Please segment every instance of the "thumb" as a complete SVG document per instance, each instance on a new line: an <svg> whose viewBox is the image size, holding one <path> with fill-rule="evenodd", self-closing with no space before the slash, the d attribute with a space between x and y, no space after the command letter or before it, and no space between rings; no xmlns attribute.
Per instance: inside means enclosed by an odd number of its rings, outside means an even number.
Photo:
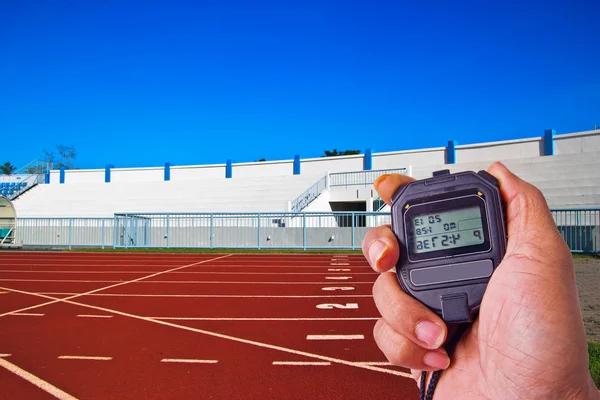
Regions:
<svg viewBox="0 0 600 400"><path fill-rule="evenodd" d="M542 192L534 186L519 178L500 162L496 162L489 167L488 172L499 180L500 190L506 206L506 211L508 242L507 255L516 255L538 260L547 258L550 254L565 253L571 253L559 232ZM565 248L556 248L557 244Z"/></svg>

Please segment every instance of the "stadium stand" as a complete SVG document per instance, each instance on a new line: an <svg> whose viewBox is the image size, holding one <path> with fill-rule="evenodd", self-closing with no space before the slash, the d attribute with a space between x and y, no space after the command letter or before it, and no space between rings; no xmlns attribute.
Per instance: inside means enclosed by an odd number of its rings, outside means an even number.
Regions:
<svg viewBox="0 0 600 400"><path fill-rule="evenodd" d="M387 207L381 208L373 189L371 177L361 186L347 186L327 187L300 207L293 207L291 203L332 171L353 174L363 165L363 155L355 156L303 160L302 174L292 174L289 161L274 163L248 163L235 166L232 179L226 179L224 175L208 174L211 168L216 172L218 166L177 167L173 180L163 181L160 168L136 169L114 169L113 182L104 182L105 170L68 171L64 182L65 172L61 171L62 184L55 179L49 184L37 185L13 201L21 217L108 217L116 213L173 212L281 212L294 211L317 212L348 211L388 211ZM407 168L408 174L418 179L430 176L432 171L449 168L452 172L485 169L494 161L501 160L516 173L542 190L552 208L600 208L600 130L555 136L551 131L551 141L537 138L452 147L456 163L449 162L449 148L440 148L373 154L373 169ZM58 171L52 171L54 177L58 179ZM552 155L542 155L550 150Z"/></svg>
<svg viewBox="0 0 600 400"><path fill-rule="evenodd" d="M20 215L25 217L40 216L111 216L116 212L233 212L288 211L289 203L322 175L308 175L276 176L259 178L205 179L179 181L90 183L82 183L67 185L40 185L17 199L15 203Z"/></svg>

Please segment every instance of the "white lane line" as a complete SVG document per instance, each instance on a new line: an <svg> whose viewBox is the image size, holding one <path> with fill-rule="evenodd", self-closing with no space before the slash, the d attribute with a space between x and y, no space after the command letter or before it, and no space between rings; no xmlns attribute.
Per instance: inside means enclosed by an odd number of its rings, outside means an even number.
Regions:
<svg viewBox="0 0 600 400"><path fill-rule="evenodd" d="M360 340L364 339L364 335L360 334L354 334L352 335L307 335L306 340Z"/></svg>
<svg viewBox="0 0 600 400"><path fill-rule="evenodd" d="M238 272L232 271L228 272L198 271L182 272L172 272L172 274L206 275L267 275L271 276L276 275L324 275L327 273L321 272ZM17 273L41 273L64 274L112 274L116 275L121 274L135 274L140 275L153 273L156 271L54 271L30 270L26 271L16 270L0 270L0 273L4 272ZM375 275L374 272L355 272L359 275ZM350 269L330 269L327 271L350 271ZM9 292L0 292L1 295Z"/></svg>
<svg viewBox="0 0 600 400"><path fill-rule="evenodd" d="M262 264L254 265L225 265L219 264L217 268L250 269L273 269L280 270L289 268L308 269L319 269L328 264L320 265L266 265ZM63 273L80 272L96 274L117 273L153 273L159 271L146 271L142 270L138 271L122 270L112 270L98 271L76 270L72 271L60 270L41 270L38 272L56 272ZM120 265L111 263L111 267L121 266L126 267L166 268L168 265L150 266L146 264L132 265ZM367 264L363 265L359 264L352 267L355 268L361 268L369 271L372 268ZM57 266L64 267L64 264L36 264L36 266L44 267L49 266ZM4 270L0 269L0 272L23 272L34 271L32 270ZM90 264L85 264L79 265L73 264L69 264L70 266L77 267L90 267ZM215 265L207 266L199 266L196 268L215 268ZM202 273L202 271L191 271L189 272L181 272L184 273ZM349 260L336 260L339 262L345 262ZM19 267L29 267L24 265L19 264ZM99 267L103 267L106 265L99 265Z"/></svg>
<svg viewBox="0 0 600 400"><path fill-rule="evenodd" d="M0 359L0 366L6 369L24 379L39 388L50 394L56 398L60 400L77 400L76 398L69 394L63 391L49 383L34 375L11 363L1 358Z"/></svg>
<svg viewBox="0 0 600 400"><path fill-rule="evenodd" d="M154 274L127 281L122 281L118 283L83 293L77 294L66 298L56 299L48 302L1 314L0 317L15 313L26 311L65 301L79 297L99 292L105 290L124 285L141 281L142 280L150 278L166 273L171 272L192 266L213 261L231 256L231 254L201 261L186 265L155 273ZM0 288L0 289L14 292L18 292L17 290Z"/></svg>
<svg viewBox="0 0 600 400"><path fill-rule="evenodd" d="M77 317L84 318L111 318L114 316L110 315L102 315L84 314L80 314L82 315L77 315Z"/></svg>
<svg viewBox="0 0 600 400"><path fill-rule="evenodd" d="M342 276L338 277L327 277L324 279L331 280L345 280L352 279L352 277Z"/></svg>
<svg viewBox="0 0 600 400"><path fill-rule="evenodd" d="M26 316L37 317L41 317L45 315L46 314L36 313L29 313L13 312L15 313L11 313L8 315L17 316Z"/></svg>
<svg viewBox="0 0 600 400"><path fill-rule="evenodd" d="M273 361L272 365L289 366L328 366L332 364L329 362L309 362L289 361Z"/></svg>
<svg viewBox="0 0 600 400"><path fill-rule="evenodd" d="M214 364L218 363L218 360L211 360L191 359L162 359L161 362L170 363L189 363L210 364Z"/></svg>
<svg viewBox="0 0 600 400"><path fill-rule="evenodd" d="M331 266L348 266L351 264L347 263L330 263Z"/></svg>
<svg viewBox="0 0 600 400"><path fill-rule="evenodd" d="M356 362L356 364L361 365L366 365L383 366L395 366L389 362Z"/></svg>
<svg viewBox="0 0 600 400"><path fill-rule="evenodd" d="M10 354L0 353L0 358L10 357L12 355Z"/></svg>
<svg viewBox="0 0 600 400"><path fill-rule="evenodd" d="M63 355L58 357L59 359L76 360L83 360L102 361L107 361L112 360L112 357L98 356L79 356Z"/></svg>
<svg viewBox="0 0 600 400"><path fill-rule="evenodd" d="M155 283L160 283L183 284L221 284L219 285L228 284L248 284L253 285L258 284L263 285L267 284L278 285L303 285L326 284L330 284L330 282L308 282L304 281L300 282L280 281L266 281L262 282L248 281L143 281L145 282L138 282L142 284ZM353 282L360 284L372 284L376 281L367 281Z"/></svg>
<svg viewBox="0 0 600 400"><path fill-rule="evenodd" d="M379 319L379 317L366 317L342 318L344 317L336 318L313 318L309 317L303 318L253 318L249 317L247 318L239 317L235 318L219 317L151 317L147 317L152 319L169 321L167 320L180 321L375 321Z"/></svg>
<svg viewBox="0 0 600 400"><path fill-rule="evenodd" d="M278 285L302 285L323 284L327 284L327 282L308 282L304 281L300 282L280 281L273 282L269 281L260 282L250 281L165 281L161 280L145 281L139 281L159 274L155 274L153 275L144 277L129 281L99 280L71 280L17 279L0 279L3 282L36 282L59 283L113 283L118 282L118 283L89 292L77 295L76 297L82 296L94 293L96 292L131 283L150 284L217 284L221 285L228 284L247 284L254 285L258 284L263 285L267 284ZM374 284L374 279L373 281L356 282L354 283L367 284ZM34 308L44 306L40 305L38 306L33 306Z"/></svg>
<svg viewBox="0 0 600 400"><path fill-rule="evenodd" d="M349 272L352 270L349 268L329 268L328 271L331 272ZM367 273L356 273L359 274L369 274Z"/></svg>
<svg viewBox="0 0 600 400"><path fill-rule="evenodd" d="M246 344L261 348L265 348L291 354L307 357L353 367L399 376L406 377L412 379L412 376L400 371L375 366L365 365L358 365L353 362L323 355L308 352L242 338L211 331L195 328L188 326L128 313L116 310L91 305L65 299L58 299L36 293L23 291L16 289L0 287L0 290L7 290L12 292L26 294L50 299L54 299L54 302L61 302L119 315L135 319L149 322L178 329L197 333L209 336Z"/></svg>
<svg viewBox="0 0 600 400"><path fill-rule="evenodd" d="M213 295L200 295L178 294L134 294L108 293L106 294L100 293L98 294L91 294L90 297L140 297L173 298L337 298L335 297L346 298L354 297L361 298L372 298L372 295L302 295L221 295L217 294ZM321 289L324 291L335 291L333 290L348 291L356 289L352 287L326 287ZM39 292L40 295L75 295L76 293Z"/></svg>

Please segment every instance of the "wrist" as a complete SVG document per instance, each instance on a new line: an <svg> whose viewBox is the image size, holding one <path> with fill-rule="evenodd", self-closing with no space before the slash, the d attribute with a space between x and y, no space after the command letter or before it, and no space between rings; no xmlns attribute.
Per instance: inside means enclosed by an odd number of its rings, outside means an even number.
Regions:
<svg viewBox="0 0 600 400"><path fill-rule="evenodd" d="M584 393L584 395L580 398L583 400L600 400L600 391L599 391L590 375L588 375L587 384L587 389Z"/></svg>

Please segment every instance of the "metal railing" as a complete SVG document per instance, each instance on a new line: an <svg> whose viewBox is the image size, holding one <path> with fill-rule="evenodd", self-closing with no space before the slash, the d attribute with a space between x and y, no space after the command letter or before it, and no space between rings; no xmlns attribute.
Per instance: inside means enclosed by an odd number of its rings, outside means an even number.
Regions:
<svg viewBox="0 0 600 400"><path fill-rule="evenodd" d="M173 248L242 248L263 249L267 248L290 249L359 249L366 232L373 227L390 223L390 214L385 212L343 212L291 213L186 213L168 214L146 213L120 213L111 218L18 218L15 233L15 242L28 246L74 247L79 246L102 247ZM600 209L562 209L551 211L558 228L572 252L600 253Z"/></svg>
<svg viewBox="0 0 600 400"><path fill-rule="evenodd" d="M387 169L363 171L358 171L338 173L330 173L329 176L330 181L329 183L331 187L342 186L371 185L380 176L384 174L407 174L407 168L396 168L394 169Z"/></svg>
<svg viewBox="0 0 600 400"><path fill-rule="evenodd" d="M15 231L15 242L26 246L63 247L71 248L80 246L105 248L106 246L113 247L115 243L113 233L114 217L102 218L73 218L65 217L63 218L18 218Z"/></svg>
<svg viewBox="0 0 600 400"><path fill-rule="evenodd" d="M334 187L362 185L364 186L371 185L380 176L384 174L390 174L392 173L407 174L407 168L397 168L395 169L390 169L333 173L326 175L291 202L290 207L290 212L300 212L319 196L327 187Z"/></svg>
<svg viewBox="0 0 600 400"><path fill-rule="evenodd" d="M312 201L316 199L327 187L328 183L328 176L324 176L324 177L320 179L294 200L291 203L290 207L290 211L295 212L299 212L309 205Z"/></svg>
<svg viewBox="0 0 600 400"><path fill-rule="evenodd" d="M565 240L572 252L600 253L600 209L555 209L551 211L554 219L559 231Z"/></svg>

